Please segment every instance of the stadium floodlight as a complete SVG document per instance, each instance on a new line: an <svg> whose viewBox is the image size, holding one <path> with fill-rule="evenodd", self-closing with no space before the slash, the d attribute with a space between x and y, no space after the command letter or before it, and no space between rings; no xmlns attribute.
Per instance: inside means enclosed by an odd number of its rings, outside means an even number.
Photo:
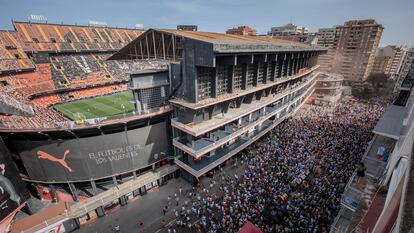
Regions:
<svg viewBox="0 0 414 233"><path fill-rule="evenodd" d="M96 21L90 20L88 23L89 27L90 26L106 27L107 25L107 23L102 21Z"/></svg>
<svg viewBox="0 0 414 233"><path fill-rule="evenodd" d="M32 22L30 21L41 22L47 22L47 20L48 20L46 16L41 15L37 15L31 14L29 17L29 21Z"/></svg>
<svg viewBox="0 0 414 233"><path fill-rule="evenodd" d="M134 27L135 25L135 29L143 29L144 27L144 25L142 24L135 24Z"/></svg>

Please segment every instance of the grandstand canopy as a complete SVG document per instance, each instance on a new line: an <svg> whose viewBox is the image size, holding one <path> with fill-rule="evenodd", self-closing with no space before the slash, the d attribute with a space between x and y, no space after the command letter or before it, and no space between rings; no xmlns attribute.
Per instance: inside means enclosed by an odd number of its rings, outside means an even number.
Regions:
<svg viewBox="0 0 414 233"><path fill-rule="evenodd" d="M160 59L177 60L181 57L182 51L181 43L185 40L190 40L194 42L198 42L204 44L205 48L212 48L213 52L219 54L239 53L266 52L306 51L325 51L326 49L301 43L267 37L246 36L206 32L190 31L166 29L149 29L108 59L118 60L127 59Z"/></svg>

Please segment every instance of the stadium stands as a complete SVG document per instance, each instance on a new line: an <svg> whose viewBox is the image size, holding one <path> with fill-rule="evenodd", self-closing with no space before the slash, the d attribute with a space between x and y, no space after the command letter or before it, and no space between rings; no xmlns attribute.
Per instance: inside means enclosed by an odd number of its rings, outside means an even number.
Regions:
<svg viewBox="0 0 414 233"><path fill-rule="evenodd" d="M17 32L0 31L0 74L5 73L11 73L16 70L34 70L34 64L27 56L23 51L19 43L15 39Z"/></svg>
<svg viewBox="0 0 414 233"><path fill-rule="evenodd" d="M19 41L23 42L24 51L100 51L111 50L115 51L119 49L142 33L142 31L129 29L108 28L85 26L54 24L33 23L23 22L13 22L14 26L18 32Z"/></svg>
<svg viewBox="0 0 414 233"><path fill-rule="evenodd" d="M168 62L151 60L145 61L122 61L106 60L115 52L140 35L144 31L131 29L55 24L22 22L12 22L16 31L0 31L0 90L2 94L0 100L4 100L28 110L33 106L35 115L30 117L4 115L0 116L0 128L27 128L32 129L58 127L67 126L67 119L50 107L56 104L119 92L126 90L127 71L136 69L157 68L166 66Z"/></svg>

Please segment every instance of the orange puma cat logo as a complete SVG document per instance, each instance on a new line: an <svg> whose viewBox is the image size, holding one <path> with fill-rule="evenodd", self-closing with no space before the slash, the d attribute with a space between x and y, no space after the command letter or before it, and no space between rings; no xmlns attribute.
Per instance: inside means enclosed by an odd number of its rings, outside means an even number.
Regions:
<svg viewBox="0 0 414 233"><path fill-rule="evenodd" d="M65 150L63 157L64 158L59 159L54 156L51 155L45 152L41 151L39 151L37 152L38 158L45 159L50 160L48 161L56 162L60 164L64 167L70 172L72 172L72 170L68 165L65 160L67 155L68 155L70 151L69 150Z"/></svg>

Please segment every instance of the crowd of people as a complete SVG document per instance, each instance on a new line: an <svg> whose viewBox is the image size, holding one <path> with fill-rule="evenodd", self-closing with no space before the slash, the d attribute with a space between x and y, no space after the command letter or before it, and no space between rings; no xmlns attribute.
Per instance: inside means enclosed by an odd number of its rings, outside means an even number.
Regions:
<svg viewBox="0 0 414 233"><path fill-rule="evenodd" d="M339 211L341 195L349 179L356 168L372 136L371 132L390 99L373 99L365 102L348 101L341 103L334 109L324 107L308 106L301 110L291 119L283 123L274 129L258 142L246 149L241 156L241 163L244 168L243 174L227 175L220 173L219 177L210 182L208 187L201 187L196 190L189 190L187 194L188 201L177 207L179 201L171 203L175 216L175 222L173 226L167 226L167 232L237 232L248 220L265 232L329 232L330 225ZM209 191L214 189L218 188L217 192Z"/></svg>

